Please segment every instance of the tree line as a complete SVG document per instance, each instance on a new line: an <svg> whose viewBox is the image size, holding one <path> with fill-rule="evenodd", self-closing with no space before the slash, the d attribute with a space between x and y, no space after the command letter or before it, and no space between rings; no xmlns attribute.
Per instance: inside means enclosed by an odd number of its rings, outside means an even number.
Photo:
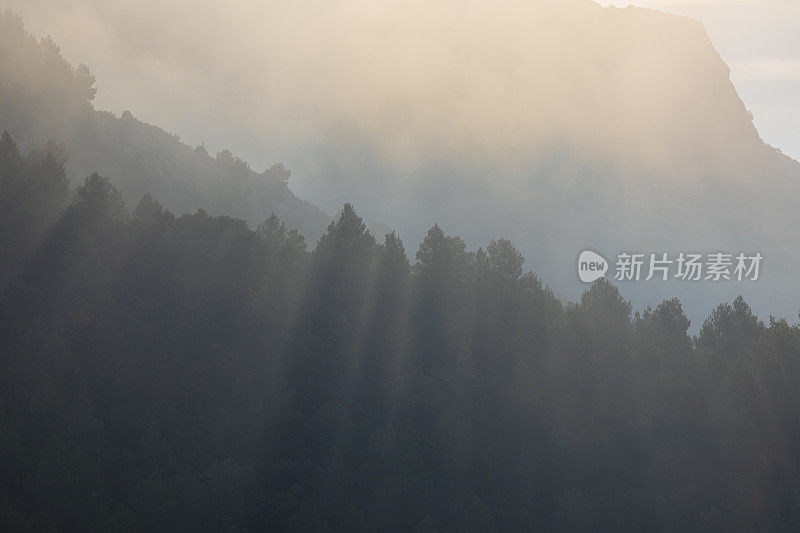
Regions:
<svg viewBox="0 0 800 533"><path fill-rule="evenodd" d="M611 282L598 280L575 302L561 302L534 273L524 271L524 258L508 239L496 239L475 251L434 224L410 261L405 245L393 232L377 243L351 205L346 204L313 249L274 214L252 230L244 221L202 211L176 216L147 194L130 211L110 179L93 173L72 193L64 172L67 149L53 142L24 156L7 133L0 140L0 522L3 530L297 531L796 530L800 524L800 424L800 329L782 320L758 321L743 298L717 306L694 338L677 298L636 313Z"/></svg>

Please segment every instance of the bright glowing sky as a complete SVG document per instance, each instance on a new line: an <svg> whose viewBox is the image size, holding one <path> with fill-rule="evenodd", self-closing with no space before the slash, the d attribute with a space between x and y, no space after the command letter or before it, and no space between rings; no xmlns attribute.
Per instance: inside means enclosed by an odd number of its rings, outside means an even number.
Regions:
<svg viewBox="0 0 800 533"><path fill-rule="evenodd" d="M622 7L634 5L692 17L703 22L716 48L731 68L732 79L746 106L753 112L759 132L766 142L779 148L794 158L800 160L800 0L600 0L601 4Z"/></svg>

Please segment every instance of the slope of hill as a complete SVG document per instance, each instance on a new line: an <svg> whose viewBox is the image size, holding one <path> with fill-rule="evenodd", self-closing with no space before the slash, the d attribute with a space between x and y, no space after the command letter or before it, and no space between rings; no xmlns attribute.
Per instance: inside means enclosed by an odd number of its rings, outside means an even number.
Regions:
<svg viewBox="0 0 800 533"><path fill-rule="evenodd" d="M212 213L223 213L246 219L253 227L274 212L312 241L319 236L329 220L328 216L310 203L298 199L286 185L290 174L280 163L260 173L250 169L247 163L226 150L212 158L203 147L192 148L181 142L179 138L155 126L141 122L126 112L120 117L94 109L92 102L95 93L94 78L84 64L74 68L61 56L58 46L49 38L38 40L26 32L20 18L7 11L0 20L0 129L7 129L25 152L40 146L51 138L66 145L70 156L66 169L73 185L95 170L110 177L129 204L134 205L143 194L150 193L162 199L168 208L179 213L202 207Z"/></svg>
<svg viewBox="0 0 800 533"><path fill-rule="evenodd" d="M591 73L569 68L539 72L553 91L572 92L583 126L572 132L565 102L539 126L547 138L525 138L524 157L450 152L427 136L431 152L413 165L379 157L378 145L328 146L326 171L336 194L356 194L367 209L413 232L433 216L467 232L472 243L488 234L508 235L523 245L540 277L526 269L524 254L503 237L477 249L434 224L416 248L392 233L377 241L348 203L311 249L275 215L252 229L241 219L210 215L198 206L258 220L273 209L294 225L314 232L325 216L290 193L282 165L258 174L226 150L215 158L124 112L121 118L91 108L94 81L87 68L67 65L51 40L34 41L11 14L0 19L0 127L16 132L27 157L9 134L0 134L0 531L791 531L800 523L800 328L779 319L761 322L743 297L714 307L695 337L680 299L672 298L635 313L624 293L654 305L660 292L680 295L697 316L732 292L747 292L777 316L796 307L798 165L762 143L727 78L727 70L696 24L643 11L602 11L583 0L531 1L546 7L535 28L567 48L541 49L537 54L581 54L601 63ZM641 283L619 288L600 278L575 301L564 305L544 282L566 289L575 284L575 252L588 246L602 251L761 251L768 262L760 283ZM113 177L134 208L106 177L91 173L70 199L64 146L43 142L51 136L70 145L72 176L96 169ZM639 80L612 104L615 90L588 80ZM622 40L616 48L595 44L598 35ZM654 63L664 71L639 77L636 69Z"/></svg>

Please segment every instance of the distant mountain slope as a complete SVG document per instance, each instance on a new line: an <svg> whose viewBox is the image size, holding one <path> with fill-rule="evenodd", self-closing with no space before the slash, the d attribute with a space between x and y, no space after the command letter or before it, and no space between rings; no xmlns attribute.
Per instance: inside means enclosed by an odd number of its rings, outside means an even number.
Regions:
<svg viewBox="0 0 800 533"><path fill-rule="evenodd" d="M473 246L502 234L517 244L535 270L558 292L573 298L582 290L576 271L576 255L587 248L601 252L613 260L617 253L762 252L766 258L763 276L756 284L725 283L644 282L621 284L636 306L656 305L663 298L678 295L697 326L716 303L743 293L758 311L796 318L800 297L786 288L796 286L800 252L796 229L800 223L800 165L762 141L730 78L730 71L699 21L642 8L604 8L587 0L477 3L448 25L446 18L428 23L436 28L413 43L419 50L437 49L435 65L426 64L421 54L419 68L412 69L413 99L387 91L378 105L405 119L390 124L400 130L396 137L413 139L410 156L398 157L391 149L394 130L383 135L374 123L334 146L331 142L319 150L298 150L296 157L282 157L303 177L294 184L300 194L328 210L345 200L352 201L368 219L379 216L410 242L417 242L434 221L461 235ZM391 66L380 73L396 84ZM358 41L359 47L370 50L372 41Z"/></svg>
<svg viewBox="0 0 800 533"><path fill-rule="evenodd" d="M66 145L70 156L67 168L71 182L76 183L93 171L107 175L122 192L127 202L134 205L143 194L150 193L164 201L166 207L178 214L203 208L212 213L223 213L245 219L253 226L275 211L291 228L296 228L312 241L320 235L330 218L313 205L296 197L287 186L289 171L279 164L258 174L242 160L226 150L212 158L202 147L192 149L177 137L155 126L141 122L126 112L119 118L110 113L95 110L91 102L95 93L94 78L84 64L75 68L62 57L58 48L50 37L38 40L25 31L22 21L8 10L0 19L0 130L8 130L25 151L38 147L51 138Z"/></svg>

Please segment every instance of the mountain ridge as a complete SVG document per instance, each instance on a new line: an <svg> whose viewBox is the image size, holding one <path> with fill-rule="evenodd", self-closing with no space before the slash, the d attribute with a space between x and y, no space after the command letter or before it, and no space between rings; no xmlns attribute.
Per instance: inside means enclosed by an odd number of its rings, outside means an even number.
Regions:
<svg viewBox="0 0 800 533"><path fill-rule="evenodd" d="M126 110L118 117L111 112L94 109L93 103L95 78L84 64L74 67L63 58L58 47L50 37L38 39L25 31L21 18L7 9L0 19L0 68L4 73L0 86L0 128L8 130L25 152L38 148L51 138L66 145L70 158L66 166L70 180L75 185L93 171L109 176L122 193L127 203L133 205L145 194L150 193L162 200L168 209L181 213L203 208L214 214L227 214L245 219L254 227L274 212L312 241L320 235L331 218L311 203L298 198L287 186L289 173L279 163L260 173L252 170L245 161L225 149L212 158L202 146L194 148L183 143L178 136L153 125L141 122Z"/></svg>

